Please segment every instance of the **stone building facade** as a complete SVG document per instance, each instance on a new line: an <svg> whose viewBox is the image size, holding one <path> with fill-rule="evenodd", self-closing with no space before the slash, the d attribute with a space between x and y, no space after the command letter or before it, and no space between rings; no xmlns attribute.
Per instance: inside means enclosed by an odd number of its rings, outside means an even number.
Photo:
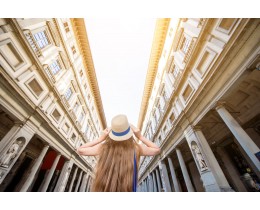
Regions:
<svg viewBox="0 0 260 210"><path fill-rule="evenodd" d="M92 182L94 166L97 160L93 157L81 157L76 152L76 148L82 144L97 138L99 134L106 126L106 122L90 49L83 19L25 19L21 18L7 19L1 18L0 23L0 191L31 191L35 192L56 191L89 191Z"/></svg>
<svg viewBox="0 0 260 210"><path fill-rule="evenodd" d="M139 175L138 190L146 192L171 191L169 192L194 191L260 191L260 76L260 19L242 19L238 18L220 19L188 18L186 19L161 19L157 21L144 90L138 125L145 136L161 147L161 154L154 157L145 157L141 159Z"/></svg>

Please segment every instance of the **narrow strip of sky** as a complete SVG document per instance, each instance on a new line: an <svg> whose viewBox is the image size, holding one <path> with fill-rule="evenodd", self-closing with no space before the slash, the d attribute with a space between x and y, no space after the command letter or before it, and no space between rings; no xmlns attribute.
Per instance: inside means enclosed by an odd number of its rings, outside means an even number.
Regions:
<svg viewBox="0 0 260 210"><path fill-rule="evenodd" d="M95 19L87 18L85 22L96 73L101 96L104 110L108 126L110 126L111 120L116 114L126 114L130 123L137 125L146 76L149 60L156 21L156 19L135 19L131 18L127 19Z"/></svg>

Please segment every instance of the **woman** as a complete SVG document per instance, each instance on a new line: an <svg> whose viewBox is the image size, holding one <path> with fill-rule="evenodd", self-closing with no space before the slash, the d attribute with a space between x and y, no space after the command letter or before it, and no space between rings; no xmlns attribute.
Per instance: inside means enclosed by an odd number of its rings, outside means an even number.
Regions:
<svg viewBox="0 0 260 210"><path fill-rule="evenodd" d="M102 135L96 140L85 144L77 149L78 154L86 156L99 156L99 157L95 172L95 177L91 191L96 192L127 192L136 191L138 170L140 156L153 156L160 153L160 148L155 144L142 136L140 130L132 125L129 124L126 115L116 115L111 122L111 127L104 130ZM133 133L136 138L140 140L144 144L139 144L134 140Z"/></svg>

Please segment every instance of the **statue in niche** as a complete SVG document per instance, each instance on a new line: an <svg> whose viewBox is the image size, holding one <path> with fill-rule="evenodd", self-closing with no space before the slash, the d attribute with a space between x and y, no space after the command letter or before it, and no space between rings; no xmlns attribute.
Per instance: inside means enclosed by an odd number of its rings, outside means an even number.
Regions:
<svg viewBox="0 0 260 210"><path fill-rule="evenodd" d="M22 143L22 141L20 140L17 141L13 143L15 144L12 144L12 145L8 150L5 155L4 155L0 161L0 166L6 168L8 168L10 163L17 155L20 147L21 147Z"/></svg>
<svg viewBox="0 0 260 210"><path fill-rule="evenodd" d="M5 171L0 170L0 181L3 176L4 176L5 172Z"/></svg>
<svg viewBox="0 0 260 210"><path fill-rule="evenodd" d="M199 165L201 169L201 171L203 171L207 169L207 165L198 146L197 144L192 144L191 147L194 153L198 163L199 163Z"/></svg>

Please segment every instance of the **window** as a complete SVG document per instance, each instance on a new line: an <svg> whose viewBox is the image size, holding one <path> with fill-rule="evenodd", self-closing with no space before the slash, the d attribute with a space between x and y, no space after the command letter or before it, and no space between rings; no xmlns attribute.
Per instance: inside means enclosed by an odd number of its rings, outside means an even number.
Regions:
<svg viewBox="0 0 260 210"><path fill-rule="evenodd" d="M58 122L61 117L61 114L56 110L58 109L55 109L52 114L52 115L57 122Z"/></svg>
<svg viewBox="0 0 260 210"><path fill-rule="evenodd" d="M174 64L170 70L169 73L174 74L172 75L176 78L180 70L178 66Z"/></svg>
<svg viewBox="0 0 260 210"><path fill-rule="evenodd" d="M50 44L46 34L46 31L43 31L39 32L33 35L36 42L39 48L41 49L45 47Z"/></svg>
<svg viewBox="0 0 260 210"><path fill-rule="evenodd" d="M175 117L174 113L172 113L169 118L170 122L173 123L175 119Z"/></svg>
<svg viewBox="0 0 260 210"><path fill-rule="evenodd" d="M80 77L84 76L83 75L83 71L81 69L80 73Z"/></svg>
<svg viewBox="0 0 260 210"><path fill-rule="evenodd" d="M181 49L185 54L188 50L188 48L190 44L190 40L184 37L184 39L181 46Z"/></svg>
<svg viewBox="0 0 260 210"><path fill-rule="evenodd" d="M69 88L68 89L65 93L64 95L67 101L68 100L69 100L72 94L72 90L71 87Z"/></svg>
<svg viewBox="0 0 260 210"><path fill-rule="evenodd" d="M64 28L67 34L70 30L69 27L68 22L64 22L64 24L63 22Z"/></svg>
<svg viewBox="0 0 260 210"><path fill-rule="evenodd" d="M167 131L167 127L165 126L164 125L163 131L166 136Z"/></svg>
<svg viewBox="0 0 260 210"><path fill-rule="evenodd" d="M74 55L76 53L76 49L75 46L72 46L71 49Z"/></svg>
<svg viewBox="0 0 260 210"><path fill-rule="evenodd" d="M155 124L157 124L158 118L157 120L156 109L153 113L153 116L155 120Z"/></svg>
<svg viewBox="0 0 260 210"><path fill-rule="evenodd" d="M84 113L82 111L81 114L79 118L79 122L81 123L84 117Z"/></svg>
<svg viewBox="0 0 260 210"><path fill-rule="evenodd" d="M74 143L76 139L76 135L73 133L71 137L71 139Z"/></svg>
<svg viewBox="0 0 260 210"><path fill-rule="evenodd" d="M179 68L175 65L173 72L174 77L178 77L177 76L179 72Z"/></svg>
<svg viewBox="0 0 260 210"><path fill-rule="evenodd" d="M63 127L63 130L66 132L64 133L68 133L69 129L69 126L66 122Z"/></svg>
<svg viewBox="0 0 260 210"><path fill-rule="evenodd" d="M88 128L89 130L89 125L87 125L85 130L85 134L87 137Z"/></svg>
<svg viewBox="0 0 260 210"><path fill-rule="evenodd" d="M34 80L31 80L28 84L31 89L36 96L37 94L38 98L40 95L43 91L43 90L39 84L36 80L37 79L32 79Z"/></svg>
<svg viewBox="0 0 260 210"><path fill-rule="evenodd" d="M167 99L166 92L164 90L162 93L162 96L164 100L164 102L168 100Z"/></svg>
<svg viewBox="0 0 260 210"><path fill-rule="evenodd" d="M187 85L187 86L182 95L183 95L184 100L187 101L187 100L191 94L193 90L190 85Z"/></svg>
<svg viewBox="0 0 260 210"><path fill-rule="evenodd" d="M76 102L73 108L74 113L76 114L77 110L78 110L79 104Z"/></svg>
<svg viewBox="0 0 260 210"><path fill-rule="evenodd" d="M50 64L50 67L53 74L56 75L61 69L61 68L60 64L58 60L55 60L54 62Z"/></svg>
<svg viewBox="0 0 260 210"><path fill-rule="evenodd" d="M162 139L160 135L158 138L159 143L161 143Z"/></svg>
<svg viewBox="0 0 260 210"><path fill-rule="evenodd" d="M161 106L159 103L157 107L159 111L159 116L162 111Z"/></svg>

